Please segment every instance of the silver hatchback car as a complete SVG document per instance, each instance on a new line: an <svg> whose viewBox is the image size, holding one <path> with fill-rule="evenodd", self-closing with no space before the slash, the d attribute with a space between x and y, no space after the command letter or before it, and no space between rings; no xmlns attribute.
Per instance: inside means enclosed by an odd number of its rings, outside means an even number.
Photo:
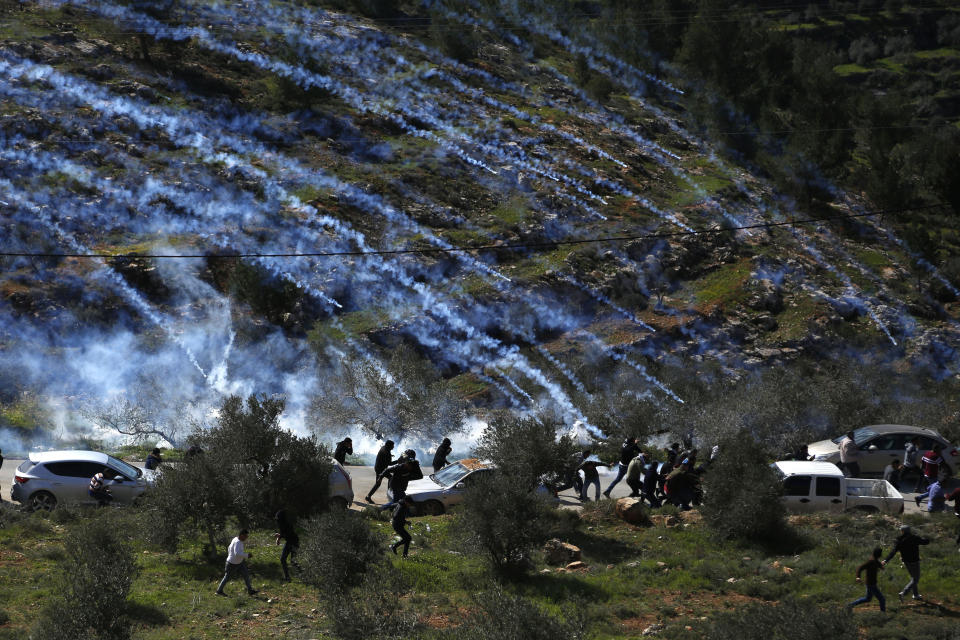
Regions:
<svg viewBox="0 0 960 640"><path fill-rule="evenodd" d="M95 474L102 472L116 504L130 504L148 489L152 482L152 473L100 452L74 450L33 453L17 468L11 488L11 498L31 509L51 509L59 503L97 503L87 494L90 481Z"/></svg>

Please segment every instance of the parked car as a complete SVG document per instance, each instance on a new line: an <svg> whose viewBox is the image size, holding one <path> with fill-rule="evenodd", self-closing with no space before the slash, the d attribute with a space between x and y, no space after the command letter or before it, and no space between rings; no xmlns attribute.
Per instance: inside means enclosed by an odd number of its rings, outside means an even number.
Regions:
<svg viewBox="0 0 960 640"><path fill-rule="evenodd" d="M483 474L491 472L492 468L490 464L472 458L457 461L422 479L410 482L405 493L414 500L417 515L439 515L463 501L466 488ZM393 500L392 491L388 489L387 496L389 500Z"/></svg>
<svg viewBox="0 0 960 640"><path fill-rule="evenodd" d="M331 458L333 467L329 476L329 503L331 507L345 509L352 504L354 497L352 486L352 479L350 473L336 460Z"/></svg>
<svg viewBox="0 0 960 640"><path fill-rule="evenodd" d="M58 504L66 503L97 504L88 494L88 488L91 478L102 471L116 504L130 504L146 491L152 483L153 474L102 452L70 450L30 453L29 459L20 464L16 471L11 488L11 498L33 510L40 509L51 509Z"/></svg>
<svg viewBox="0 0 960 640"><path fill-rule="evenodd" d="M771 464L783 482L783 501L787 509L794 513L855 510L899 514L904 510L903 496L887 481L880 479L846 478L836 465L828 462L800 461L781 461Z"/></svg>
<svg viewBox="0 0 960 640"><path fill-rule="evenodd" d="M862 474L881 475L885 467L894 459L903 461L906 443L918 436L920 453L930 450L937 443L943 445L942 455L946 462L951 474L955 473L960 462L960 452L935 430L921 427L883 424L863 427L854 430L854 440L861 452L859 463ZM839 446L846 434L830 439L808 444L808 452L813 460L839 464L840 460Z"/></svg>

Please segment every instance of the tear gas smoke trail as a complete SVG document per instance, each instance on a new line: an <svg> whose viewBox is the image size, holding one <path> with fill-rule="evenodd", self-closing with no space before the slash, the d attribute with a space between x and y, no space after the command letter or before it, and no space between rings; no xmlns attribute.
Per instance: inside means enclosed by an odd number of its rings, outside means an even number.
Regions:
<svg viewBox="0 0 960 640"><path fill-rule="evenodd" d="M634 369L646 380L676 401L682 404L685 402L665 385L650 374L649 374L644 366L631 360L624 355L616 351L615 348L608 345L598 338L587 332L578 331L575 335L582 335L599 348L604 353L616 361L622 362Z"/></svg>
<svg viewBox="0 0 960 640"><path fill-rule="evenodd" d="M584 385L566 365L561 362L554 356L547 349L541 345L537 345L534 349L566 376L568 380L575 388L589 399L593 400L593 395L589 393Z"/></svg>
<svg viewBox="0 0 960 640"><path fill-rule="evenodd" d="M504 395L510 403L517 407L521 407L525 404L504 385L495 379L487 375L474 371L473 375L479 379L494 387Z"/></svg>
<svg viewBox="0 0 960 640"><path fill-rule="evenodd" d="M633 314L617 304L604 294L578 281L571 275L566 274L559 276L560 279L569 283L607 305L614 309L622 315L648 331L655 332L656 330Z"/></svg>
<svg viewBox="0 0 960 640"><path fill-rule="evenodd" d="M425 301L424 306L435 314L440 310L446 322L452 322L453 326L461 330L467 330L467 334L487 348L499 349L499 344L494 340L479 334L470 327L466 327L460 318L455 316L446 306L439 303L432 292L426 291L424 287L404 274L399 279L407 285L417 291ZM529 377L535 382L547 389L553 399L566 414L587 422L569 401L560 388L548 380L537 370L529 365L524 359L513 353L506 356L512 365ZM184 136L184 140L198 144L198 136ZM384 270L391 275L396 277L401 273L391 267ZM49 79L58 75L43 72L44 79ZM224 157L221 152L218 159Z"/></svg>
<svg viewBox="0 0 960 640"><path fill-rule="evenodd" d="M206 380L208 377L190 347L185 344L166 318L151 307L149 303L118 274L101 259L95 261L102 267L97 273L116 290L146 319L163 330L173 342L181 346L192 364ZM29 195L21 191L6 179L0 179L0 184L9 198L25 213L29 212L33 219L40 223L62 242L67 245L72 253L85 254L92 253L89 249L74 239L69 233L65 232L57 221L46 212L48 206L33 200L42 194L36 190Z"/></svg>
<svg viewBox="0 0 960 640"><path fill-rule="evenodd" d="M511 388L522 397L530 404L539 408L539 404L526 392L520 387L518 383L513 380L506 372L501 369L494 369L507 384Z"/></svg>

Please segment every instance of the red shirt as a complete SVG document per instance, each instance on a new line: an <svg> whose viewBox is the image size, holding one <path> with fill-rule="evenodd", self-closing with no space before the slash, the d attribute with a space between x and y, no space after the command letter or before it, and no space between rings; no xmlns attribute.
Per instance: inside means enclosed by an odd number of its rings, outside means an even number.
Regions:
<svg viewBox="0 0 960 640"><path fill-rule="evenodd" d="M941 465L944 461L940 454L930 450L925 453L922 458L923 470L924 475L929 478L933 478L937 477Z"/></svg>

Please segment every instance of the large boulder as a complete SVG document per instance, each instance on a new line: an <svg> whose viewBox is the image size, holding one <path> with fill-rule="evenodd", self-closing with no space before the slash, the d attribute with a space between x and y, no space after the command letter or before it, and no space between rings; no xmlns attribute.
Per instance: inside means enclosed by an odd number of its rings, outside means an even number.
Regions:
<svg viewBox="0 0 960 640"><path fill-rule="evenodd" d="M621 519L633 525L644 525L649 523L650 521L647 511L641 500L627 497L618 499L615 506L615 514Z"/></svg>
<svg viewBox="0 0 960 640"><path fill-rule="evenodd" d="M569 543L563 542L558 539L552 539L547 541L544 547L545 560L547 564L554 565L567 565L581 559L581 549Z"/></svg>

